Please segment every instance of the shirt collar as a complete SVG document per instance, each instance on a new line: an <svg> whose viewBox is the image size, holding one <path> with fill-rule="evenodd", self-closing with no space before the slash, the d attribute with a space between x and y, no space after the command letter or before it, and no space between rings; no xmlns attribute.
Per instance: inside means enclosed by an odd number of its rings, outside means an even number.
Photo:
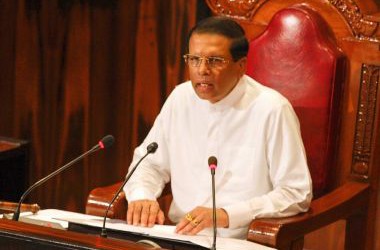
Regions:
<svg viewBox="0 0 380 250"><path fill-rule="evenodd" d="M241 77L236 85L228 95L221 100L215 103L208 102L210 110L221 111L225 110L227 108L231 107L239 100L240 100L243 95L245 90L246 84L243 83L245 82L244 77Z"/></svg>

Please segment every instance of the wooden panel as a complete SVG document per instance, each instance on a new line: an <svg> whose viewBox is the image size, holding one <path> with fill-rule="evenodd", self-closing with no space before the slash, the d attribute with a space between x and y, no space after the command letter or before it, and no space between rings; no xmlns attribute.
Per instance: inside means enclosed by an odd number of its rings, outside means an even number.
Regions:
<svg viewBox="0 0 380 250"><path fill-rule="evenodd" d="M15 59L14 56L16 21L15 23L16 16L14 15L17 5L16 1L0 0L0 53L1 57L0 58L0 96L1 104L0 113L0 117L5 118L0 124L0 131L2 131L2 135L10 135L12 128L13 115L14 107L13 103L14 95L14 85L13 87L14 79L14 72L13 67Z"/></svg>

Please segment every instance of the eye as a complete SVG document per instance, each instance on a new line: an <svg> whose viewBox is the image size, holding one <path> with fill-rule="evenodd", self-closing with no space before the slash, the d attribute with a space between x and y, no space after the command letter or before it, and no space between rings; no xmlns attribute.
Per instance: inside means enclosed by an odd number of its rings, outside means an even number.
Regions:
<svg viewBox="0 0 380 250"><path fill-rule="evenodd" d="M191 63L191 64L196 66L199 65L199 64L201 60L202 59L198 56L189 55L188 58L189 63Z"/></svg>
<svg viewBox="0 0 380 250"><path fill-rule="evenodd" d="M188 59L193 62L199 61L201 59L197 56L189 56Z"/></svg>
<svg viewBox="0 0 380 250"><path fill-rule="evenodd" d="M219 66L223 64L224 63L224 59L219 57L209 57L208 59L208 63L213 66Z"/></svg>

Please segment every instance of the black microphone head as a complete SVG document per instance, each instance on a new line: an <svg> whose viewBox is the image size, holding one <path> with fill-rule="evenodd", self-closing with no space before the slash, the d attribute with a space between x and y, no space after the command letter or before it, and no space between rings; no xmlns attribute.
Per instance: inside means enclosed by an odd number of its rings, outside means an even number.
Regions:
<svg viewBox="0 0 380 250"><path fill-rule="evenodd" d="M155 153L156 149L157 151L158 145L156 142L153 142L151 143L147 146L147 152L150 153Z"/></svg>
<svg viewBox="0 0 380 250"><path fill-rule="evenodd" d="M213 175L215 172L216 167L217 169L217 158L215 156L211 156L210 158L209 156L208 163L209 167L212 172Z"/></svg>
<svg viewBox="0 0 380 250"><path fill-rule="evenodd" d="M103 149L108 148L112 146L115 140L113 136L112 135L108 135L103 138L103 139L99 141L98 145Z"/></svg>
<svg viewBox="0 0 380 250"><path fill-rule="evenodd" d="M213 165L217 166L217 158L214 156L212 156L208 158L208 164L209 166Z"/></svg>

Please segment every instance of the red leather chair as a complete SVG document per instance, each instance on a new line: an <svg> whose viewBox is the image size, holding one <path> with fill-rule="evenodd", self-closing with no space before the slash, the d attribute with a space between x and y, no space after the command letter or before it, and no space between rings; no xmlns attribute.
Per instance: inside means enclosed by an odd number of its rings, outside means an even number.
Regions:
<svg viewBox="0 0 380 250"><path fill-rule="evenodd" d="M297 5L282 10L275 14L264 32L250 43L247 74L251 76L258 81L279 91L289 99L299 117L313 183L315 197L308 212L295 216L279 219L259 219L252 221L247 237L250 240L280 249L302 249L304 235L338 220L343 219L347 220L346 233L346 244L353 249L362 249L365 235L359 228L365 227L366 209L368 202L369 184L350 181L332 191L328 184L329 174L335 172L336 160L335 156L338 150L341 102L345 77L346 61L344 56L335 43L334 36L322 18L314 10L302 5ZM102 215L119 184L110 187L94 189L90 194L86 208L86 213L97 215ZM119 218L125 218L126 204L124 194L120 194L119 198L112 207L110 217ZM161 204L166 210L170 201L170 192L164 192L166 201ZM354 234L357 240L353 240Z"/></svg>
<svg viewBox="0 0 380 250"><path fill-rule="evenodd" d="M281 10L275 15L262 35L250 42L250 47L248 58L247 74L259 82L276 90L286 96L293 106L300 120L302 137L307 154L309 167L312 176L314 197L318 197L326 191L328 172L332 171L337 144L339 124L339 115L342 93L343 91L346 59L335 43L333 35L325 22L317 13L302 5Z"/></svg>
<svg viewBox="0 0 380 250"><path fill-rule="evenodd" d="M365 208L368 197L368 184L352 182L348 182L332 192L325 195L331 188L328 184L332 174L336 169L336 157L338 149L341 108L346 69L346 58L337 46L333 35L328 26L318 13L303 5L298 5L281 10L276 13L264 32L250 43L247 74L262 83L277 90L287 97L292 104L300 120L302 136L307 154L309 167L312 177L314 198L322 197L314 200L308 213L292 217L280 219L259 219L252 222L247 239L281 249L302 249L304 235L340 219L347 219L346 236L346 245L354 249L364 249L364 240L358 243L348 242L351 236L360 237L359 230L353 225L352 218L361 218L365 224Z"/></svg>

